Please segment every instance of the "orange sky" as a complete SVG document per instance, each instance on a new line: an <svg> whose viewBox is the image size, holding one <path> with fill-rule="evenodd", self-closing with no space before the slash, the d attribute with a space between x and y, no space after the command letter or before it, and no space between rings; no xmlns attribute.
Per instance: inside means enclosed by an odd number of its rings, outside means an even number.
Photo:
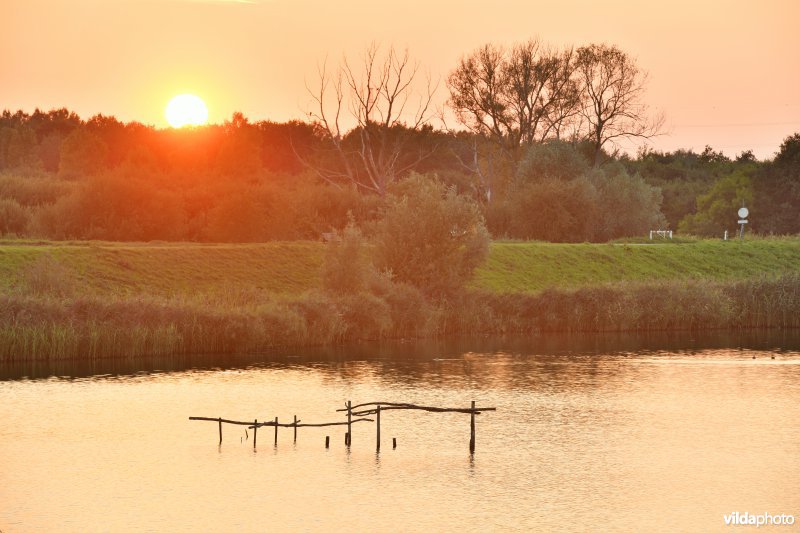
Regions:
<svg viewBox="0 0 800 533"><path fill-rule="evenodd" d="M208 103L211 122L222 122L238 109L251 119L284 120L303 117L310 104L303 81L313 82L317 63L327 56L334 61L344 54L357 55L372 41L406 48L441 82L439 102L447 98L443 80L462 54L487 42L510 43L536 36L553 45L580 45L598 41L615 44L638 59L639 65L649 72L647 104L665 113L669 133L652 143L658 149L692 148L699 151L707 144L732 156L748 148L762 158L772 156L784 138L800 129L800 0L664 1L473 1L279 0L0 0L0 109L70 108L85 118L99 113L166 127L163 110L170 96L184 92L196 93Z"/></svg>

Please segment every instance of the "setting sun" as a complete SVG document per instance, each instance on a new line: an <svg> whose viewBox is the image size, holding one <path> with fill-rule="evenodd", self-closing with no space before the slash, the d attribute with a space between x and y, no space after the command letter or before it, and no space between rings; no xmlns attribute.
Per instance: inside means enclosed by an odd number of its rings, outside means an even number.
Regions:
<svg viewBox="0 0 800 533"><path fill-rule="evenodd" d="M195 95L189 94L181 94L172 98L166 106L165 113L168 122L172 127L177 128L188 126L197 126L205 124L208 119L208 110L202 99Z"/></svg>

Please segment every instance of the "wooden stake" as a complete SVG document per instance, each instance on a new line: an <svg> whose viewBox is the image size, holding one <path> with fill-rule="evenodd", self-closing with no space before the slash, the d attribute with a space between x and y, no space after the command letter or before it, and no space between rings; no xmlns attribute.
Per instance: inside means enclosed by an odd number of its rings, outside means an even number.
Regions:
<svg viewBox="0 0 800 533"><path fill-rule="evenodd" d="M254 450L256 447L257 429L258 426L257 419L255 419L253 428L254 430Z"/></svg>
<svg viewBox="0 0 800 533"><path fill-rule="evenodd" d="M397 445L397 440L394 436L393 438L393 449L396 449Z"/></svg>
<svg viewBox="0 0 800 533"><path fill-rule="evenodd" d="M274 444L277 445L278 433L278 417L275 417L275 431Z"/></svg>
<svg viewBox="0 0 800 533"><path fill-rule="evenodd" d="M325 446L327 450L329 448L330 436L326 436L325 442Z"/></svg>
<svg viewBox="0 0 800 533"><path fill-rule="evenodd" d="M470 440L469 445L470 453L474 453L475 449L475 401L472 401L471 404L472 413L471 411L470 432Z"/></svg>
<svg viewBox="0 0 800 533"><path fill-rule="evenodd" d="M381 442L380 427L381 406L378 405L376 415L376 426L377 430L376 437L376 452L380 451Z"/></svg>
<svg viewBox="0 0 800 533"><path fill-rule="evenodd" d="M294 435L293 440L296 444L297 434L297 415L294 415Z"/></svg>
<svg viewBox="0 0 800 533"><path fill-rule="evenodd" d="M348 420L347 421L348 425L347 438L347 446L349 447L351 443L351 438L352 433L351 428L351 415L352 411L351 406L351 402L352 401L348 400L347 405L347 416Z"/></svg>
<svg viewBox="0 0 800 533"><path fill-rule="evenodd" d="M218 420L219 428L219 445L223 444L222 443L222 421L221 416Z"/></svg>

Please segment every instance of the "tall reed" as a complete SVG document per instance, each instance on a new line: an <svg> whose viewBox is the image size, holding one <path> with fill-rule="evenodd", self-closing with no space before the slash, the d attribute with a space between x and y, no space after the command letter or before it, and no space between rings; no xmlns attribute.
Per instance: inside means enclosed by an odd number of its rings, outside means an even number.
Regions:
<svg viewBox="0 0 800 533"><path fill-rule="evenodd" d="M387 283L353 294L309 292L297 297L276 298L258 291L176 298L160 298L141 295L108 297L72 296L60 291L48 294L39 289L50 285L50 280L36 278L30 290L0 295L0 361L119 358L210 352L253 352L281 346L320 345L374 339L467 334L681 330L724 328L800 328L800 274L788 274L726 283L694 280L643 284L629 283L568 290L549 289L536 294L503 294L468 290L434 302L425 298L413 287Z"/></svg>

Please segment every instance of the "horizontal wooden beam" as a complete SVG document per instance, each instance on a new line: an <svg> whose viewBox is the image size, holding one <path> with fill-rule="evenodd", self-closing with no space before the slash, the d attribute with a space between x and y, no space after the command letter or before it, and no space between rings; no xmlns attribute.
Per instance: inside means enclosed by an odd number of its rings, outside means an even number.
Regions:
<svg viewBox="0 0 800 533"><path fill-rule="evenodd" d="M297 423L277 423L273 421L258 423L256 427L253 422L247 422L230 420L218 418L204 417L189 417L189 420L208 421L246 426L250 429L267 426L268 427L296 427L320 427L342 425L348 425L346 421L340 422L318 423L300 423L299 419ZM352 421L353 422L363 421L368 422L372 422L375 420L368 418L359 418Z"/></svg>
<svg viewBox="0 0 800 533"><path fill-rule="evenodd" d="M368 402L351 407L353 416L366 416L376 414L378 405L383 410L421 410L429 412L453 412L469 414L481 414L482 411L496 411L496 407L474 408L453 408L426 406L405 403L383 402ZM356 411L356 409L370 406L376 406L373 408ZM337 412L345 412L349 410L345 408L343 409L337 409Z"/></svg>

